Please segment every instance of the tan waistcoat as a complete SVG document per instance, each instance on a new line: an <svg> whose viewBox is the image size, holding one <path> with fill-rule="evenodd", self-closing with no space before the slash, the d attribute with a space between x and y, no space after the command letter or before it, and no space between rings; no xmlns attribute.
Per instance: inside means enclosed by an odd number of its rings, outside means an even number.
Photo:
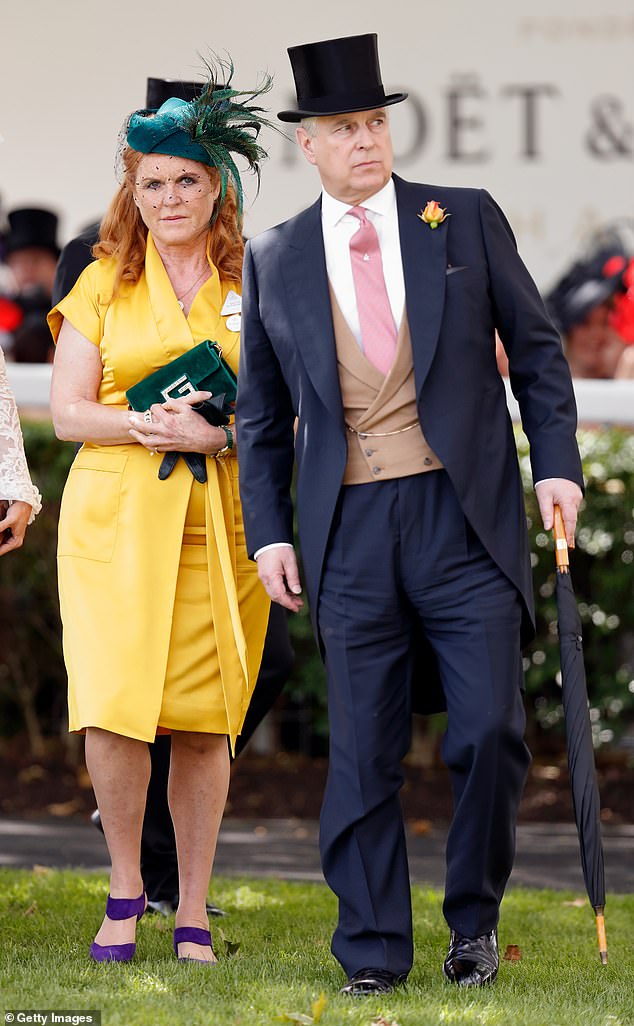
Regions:
<svg viewBox="0 0 634 1026"><path fill-rule="evenodd" d="M411 339L407 318L404 313L398 336L395 360L386 377L364 356L342 313L331 288L331 303L340 382L348 440L348 459L343 483L348 485L407 476L441 468L442 464L426 441L418 420Z"/></svg>

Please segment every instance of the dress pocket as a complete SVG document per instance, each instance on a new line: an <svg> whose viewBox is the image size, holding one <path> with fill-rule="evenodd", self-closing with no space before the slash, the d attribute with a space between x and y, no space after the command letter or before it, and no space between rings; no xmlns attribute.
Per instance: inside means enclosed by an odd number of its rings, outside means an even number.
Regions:
<svg viewBox="0 0 634 1026"><path fill-rule="evenodd" d="M60 512L58 544L58 556L69 556L89 559L101 562L111 562L117 534L122 481L122 477L128 456L121 454L81 450L71 468L63 494Z"/></svg>

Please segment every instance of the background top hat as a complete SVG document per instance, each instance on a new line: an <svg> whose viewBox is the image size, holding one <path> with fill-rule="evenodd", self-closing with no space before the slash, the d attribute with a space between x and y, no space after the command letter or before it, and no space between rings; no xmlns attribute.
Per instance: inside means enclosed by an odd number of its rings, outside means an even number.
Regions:
<svg viewBox="0 0 634 1026"><path fill-rule="evenodd" d="M146 109L151 110L157 110L169 99L175 97L189 102L200 95L205 86L206 82L199 82L148 77L146 89Z"/></svg>
<svg viewBox="0 0 634 1026"><path fill-rule="evenodd" d="M376 32L321 41L288 48L296 88L298 109L278 112L278 119L287 122L298 122L305 117L322 116L366 110L394 104L406 99L407 93L386 94L381 79Z"/></svg>
<svg viewBox="0 0 634 1026"><path fill-rule="evenodd" d="M48 250L57 258L60 252L57 240L58 218L52 211L40 208L20 208L9 212L7 216L8 222L8 229L3 241L4 257L19 250L35 248Z"/></svg>

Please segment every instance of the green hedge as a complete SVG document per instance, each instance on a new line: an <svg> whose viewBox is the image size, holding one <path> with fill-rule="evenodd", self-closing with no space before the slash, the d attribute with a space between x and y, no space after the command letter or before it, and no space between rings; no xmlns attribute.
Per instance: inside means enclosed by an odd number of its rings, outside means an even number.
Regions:
<svg viewBox="0 0 634 1026"><path fill-rule="evenodd" d="M25 447L32 474L43 496L44 508L28 531L23 549L0 559L0 727L5 736L26 730L33 754L41 754L44 736L65 732L66 716L66 677L61 648L61 626L58 607L56 561L57 524L61 494L74 453L74 445L57 441L49 421L23 422Z"/></svg>
<svg viewBox="0 0 634 1026"><path fill-rule="evenodd" d="M571 568L584 628L584 649L596 746L613 743L634 721L634 436L626 431L598 429L579 432L587 489ZM23 425L28 462L45 499L45 508L29 531L24 549L0 560L0 725L5 736L26 730L34 751L42 747L42 738L65 731L66 679L62 658L55 561L56 528L61 492L73 455L73 445L57 442L48 422L28 422ZM536 594L538 635L525 658L530 737L534 750L562 731L554 585L553 540L542 531L532 487L526 439L518 432L518 448L525 485ZM306 611L290 620L297 657L294 673L287 689L287 706L310 720L311 733L318 739L327 735L324 674L315 648Z"/></svg>
<svg viewBox="0 0 634 1026"><path fill-rule="evenodd" d="M634 434L624 430L597 428L578 432L586 485L585 498L580 512L576 546L570 557L572 577L582 621L586 670L595 745L610 744L634 723ZM519 434L518 447L525 490L531 542L537 617L537 636L525 658L527 692L536 724L544 731L562 731L561 693L558 684L559 668L553 542L543 531L531 482L527 440Z"/></svg>

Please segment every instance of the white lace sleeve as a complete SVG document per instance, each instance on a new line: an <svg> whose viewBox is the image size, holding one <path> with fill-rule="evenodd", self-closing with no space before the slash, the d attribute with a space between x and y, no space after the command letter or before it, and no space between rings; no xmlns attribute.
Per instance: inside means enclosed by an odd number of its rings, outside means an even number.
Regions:
<svg viewBox="0 0 634 1026"><path fill-rule="evenodd" d="M29 523L35 519L35 515L41 511L41 496L31 481L26 461L17 407L7 379L4 355L0 348L0 500L23 501L33 506Z"/></svg>

